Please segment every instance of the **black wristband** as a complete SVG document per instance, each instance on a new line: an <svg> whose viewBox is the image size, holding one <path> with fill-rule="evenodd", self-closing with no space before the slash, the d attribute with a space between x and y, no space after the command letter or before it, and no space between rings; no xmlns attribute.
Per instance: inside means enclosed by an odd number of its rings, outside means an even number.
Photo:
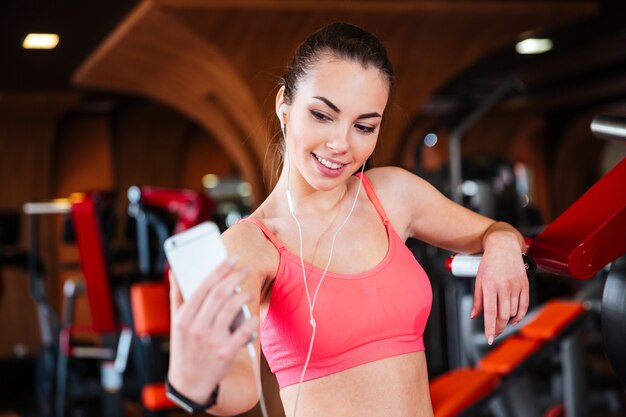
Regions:
<svg viewBox="0 0 626 417"><path fill-rule="evenodd" d="M533 258L529 255L526 253L522 253L522 257L526 271L528 277L529 277L536 271L537 267L535 262Z"/></svg>
<svg viewBox="0 0 626 417"><path fill-rule="evenodd" d="M184 410L191 414L191 413L200 411L204 411L214 406L217 402L219 391L219 384L217 384L212 393L207 403L205 404L199 404L191 400L179 392L170 384L168 379L166 379L165 384L166 392L166 396Z"/></svg>

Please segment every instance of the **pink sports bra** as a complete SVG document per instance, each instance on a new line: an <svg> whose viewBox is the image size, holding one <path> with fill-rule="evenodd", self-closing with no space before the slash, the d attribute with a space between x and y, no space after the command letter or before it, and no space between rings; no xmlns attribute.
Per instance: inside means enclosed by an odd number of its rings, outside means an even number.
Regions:
<svg viewBox="0 0 626 417"><path fill-rule="evenodd" d="M311 380L384 358L424 350L423 335L431 307L432 299L430 282L426 274L390 223L367 177L363 175L363 186L385 225L388 238L388 252L379 264L366 272L354 275L339 274L328 271L322 283L314 309L317 330L310 360L303 381ZM261 324L261 345L269 365L281 388L299 382L309 346L312 330L309 321L309 307L305 292L300 258L287 250L280 240L258 219L248 218L241 221L255 223L279 251L280 261L271 294L268 313ZM321 277L323 270L305 262L309 291L312 298Z"/></svg>

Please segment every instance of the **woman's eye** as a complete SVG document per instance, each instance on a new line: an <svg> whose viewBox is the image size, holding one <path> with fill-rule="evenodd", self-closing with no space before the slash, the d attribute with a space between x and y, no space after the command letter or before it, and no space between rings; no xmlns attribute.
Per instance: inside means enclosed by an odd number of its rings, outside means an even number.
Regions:
<svg viewBox="0 0 626 417"><path fill-rule="evenodd" d="M375 132L375 128L373 127L362 125L356 124L358 125L355 125L356 128L364 133L370 134Z"/></svg>
<svg viewBox="0 0 626 417"><path fill-rule="evenodd" d="M317 111L312 110L311 113L317 120L324 121L330 120L330 118L326 115Z"/></svg>

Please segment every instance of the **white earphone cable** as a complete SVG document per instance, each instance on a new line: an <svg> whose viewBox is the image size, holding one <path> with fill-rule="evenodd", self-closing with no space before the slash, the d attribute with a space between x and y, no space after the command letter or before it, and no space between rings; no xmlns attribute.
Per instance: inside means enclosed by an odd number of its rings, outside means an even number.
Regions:
<svg viewBox="0 0 626 417"><path fill-rule="evenodd" d="M296 417L297 411L297 407L305 374L309 364L315 337L317 327L313 312L316 300L323 281L326 275L331 262L336 238L351 216L355 208L362 185L362 180L365 164L363 164L359 178L359 183L354 201L348 214L343 222L335 232L331 241L330 252L325 268L316 288L312 302L308 288L303 256L303 242L301 226L299 221L295 215L295 210L290 210L291 215L295 221L297 225L299 236L299 252L301 263L305 291L308 301L310 316L310 323L312 327L312 332L308 352L301 374L295 399L293 417ZM288 197L291 193L288 191ZM290 167L287 168L289 172Z"/></svg>
<svg viewBox="0 0 626 417"><path fill-rule="evenodd" d="M247 348L248 354L252 362L252 367L254 375L256 389L259 397L260 405L261 412L263 417L268 417L268 414L266 406L262 389L262 385L256 349L253 342L247 342Z"/></svg>
<svg viewBox="0 0 626 417"><path fill-rule="evenodd" d="M334 246L336 238L351 216L356 206L362 185L363 174L365 167L365 162L361 168L361 174L359 177L359 183L353 203L348 214L343 222L335 232L332 237L329 256L324 270L316 288L312 301L308 288L306 274L303 257L303 241L301 224L295 214L295 207L290 190L291 165L288 150L285 125L282 118L284 103L280 109L281 132L285 141L285 163L287 163L287 186L286 195L289 211L297 226L299 239L299 255L301 263L303 281L309 307L310 319L310 324L312 327L312 332L306 359L301 374L294 404L294 409L292 417L296 417L297 411L297 407L305 374L309 364L316 333L317 325L313 314L314 308L321 285L326 275L333 256Z"/></svg>

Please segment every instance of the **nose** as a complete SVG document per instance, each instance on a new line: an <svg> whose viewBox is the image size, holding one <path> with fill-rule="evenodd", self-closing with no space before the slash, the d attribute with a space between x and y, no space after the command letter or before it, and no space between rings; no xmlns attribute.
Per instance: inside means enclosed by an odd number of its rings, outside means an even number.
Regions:
<svg viewBox="0 0 626 417"><path fill-rule="evenodd" d="M347 152L349 148L349 135L347 130L342 128L338 128L332 134L327 141L326 146L335 153L340 154Z"/></svg>

